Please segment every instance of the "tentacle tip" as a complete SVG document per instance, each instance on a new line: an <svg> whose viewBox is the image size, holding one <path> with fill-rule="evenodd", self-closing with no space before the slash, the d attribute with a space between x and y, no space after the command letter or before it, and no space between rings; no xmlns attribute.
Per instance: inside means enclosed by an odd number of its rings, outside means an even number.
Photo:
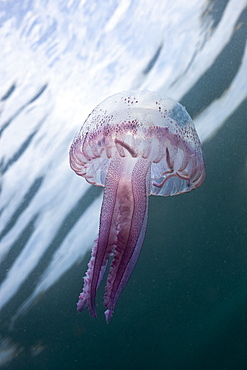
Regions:
<svg viewBox="0 0 247 370"><path fill-rule="evenodd" d="M106 321L108 324L110 320L114 312L115 311L107 309L105 312Z"/></svg>
<svg viewBox="0 0 247 370"><path fill-rule="evenodd" d="M79 300L77 304L77 309L78 313L82 312L84 310L85 306L83 302Z"/></svg>
<svg viewBox="0 0 247 370"><path fill-rule="evenodd" d="M89 311L89 312L91 316L96 318L97 317L95 305L91 305L89 300L82 292L79 296L79 299L77 305L77 310L79 313L83 311L87 306Z"/></svg>
<svg viewBox="0 0 247 370"><path fill-rule="evenodd" d="M90 309L89 307L89 312L92 317L96 318L97 316L95 308Z"/></svg>
<svg viewBox="0 0 247 370"><path fill-rule="evenodd" d="M78 313L82 312L87 306L87 303L82 301L78 301L77 305L77 309ZM96 318L97 316L95 308L88 308L89 312L91 316Z"/></svg>

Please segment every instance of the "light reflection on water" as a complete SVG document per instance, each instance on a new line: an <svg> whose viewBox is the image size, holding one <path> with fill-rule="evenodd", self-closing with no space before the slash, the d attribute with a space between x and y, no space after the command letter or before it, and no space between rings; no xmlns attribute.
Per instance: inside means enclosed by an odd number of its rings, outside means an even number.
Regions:
<svg viewBox="0 0 247 370"><path fill-rule="evenodd" d="M96 236L101 193L89 189L89 185L73 174L68 165L68 152L73 136L94 106L108 96L119 91L139 88L163 92L177 100L186 99L196 93L193 88L215 64L225 47L230 47L232 38L238 33L242 37L244 1L231 0L222 8L222 2L211 3L194 0L189 5L183 1L129 1L93 2L85 1L57 2L41 1L20 2L0 2L1 18L0 28L1 58L0 78L1 162L3 175L1 199L1 243L0 256L1 266L0 308L5 309L3 326L7 336L9 335L9 323L14 324L20 315L25 313L38 296L44 293L74 265L81 262ZM244 45L239 65L233 57L230 62L237 72L217 101L213 99L205 106L201 100L194 115L199 134L203 142L210 139L246 98L247 90L246 77L247 73L246 50ZM79 212L76 204L84 204L90 191L90 202ZM26 291L23 287L32 280L32 272L36 273L36 279ZM8 359L19 349L12 338L13 346ZM8 339L3 342L2 352L10 348L10 343ZM14 299L19 294L17 307ZM217 79L217 71L211 71Z"/></svg>

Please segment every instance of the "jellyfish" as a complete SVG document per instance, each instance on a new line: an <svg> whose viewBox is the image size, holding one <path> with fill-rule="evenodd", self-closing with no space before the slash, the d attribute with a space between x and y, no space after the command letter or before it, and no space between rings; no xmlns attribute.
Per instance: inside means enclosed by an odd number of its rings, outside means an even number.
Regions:
<svg viewBox="0 0 247 370"><path fill-rule="evenodd" d="M191 118L184 107L174 100L158 93L147 91L126 91L109 97L97 106L88 117L75 137L70 149L70 165L77 175L83 177L91 184L104 187L103 202L101 207L98 237L93 247L91 257L84 280L84 286L77 305L79 313L87 307L91 316L96 317L96 310L95 301L97 289L104 275L110 257L111 263L105 289L104 301L106 322L109 322L119 297L127 283L137 262L144 239L147 225L148 211L148 198L150 194L164 196L169 196L188 192L198 187L203 183L205 176L204 160L201 145Z"/></svg>

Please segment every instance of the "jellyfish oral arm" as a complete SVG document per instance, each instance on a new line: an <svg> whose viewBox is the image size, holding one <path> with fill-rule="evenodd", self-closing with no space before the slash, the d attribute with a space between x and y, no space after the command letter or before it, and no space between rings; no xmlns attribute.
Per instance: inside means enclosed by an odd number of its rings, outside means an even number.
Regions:
<svg viewBox="0 0 247 370"><path fill-rule="evenodd" d="M97 289L102 279L110 256L113 255L113 259L111 265L107 281L104 300L104 304L107 309L105 313L107 322L109 322L114 310L117 301L129 279L135 266L144 240L147 222L148 202L148 196L150 193L150 172L151 164L147 159L139 158L134 158L129 155L123 158L118 156L112 159L108 170L100 218L99 235L92 252L92 256L88 266L88 270L84 279L84 287L77 305L78 311L82 311L87 305L91 315L96 317L95 302L95 298Z"/></svg>

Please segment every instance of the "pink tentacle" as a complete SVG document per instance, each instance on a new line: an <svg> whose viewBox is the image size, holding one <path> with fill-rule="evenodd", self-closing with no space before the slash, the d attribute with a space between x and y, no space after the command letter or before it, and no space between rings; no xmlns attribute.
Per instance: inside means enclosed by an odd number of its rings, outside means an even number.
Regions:
<svg viewBox="0 0 247 370"><path fill-rule="evenodd" d="M129 194L132 194L133 200L133 208L131 213L125 214L121 209L122 202L121 195L121 189L119 189L118 199L119 203L119 211L121 215L119 226L119 231L117 238L116 248L114 252L114 258L112 262L107 282L106 290L104 299L104 303L106 308L105 314L107 322L109 322L114 310L117 301L120 295L127 283L133 271L140 253L144 238L147 224L148 203L148 199L150 183L150 163L144 159L139 159L134 168L129 185ZM124 199L125 204L126 206L126 199Z"/></svg>
<svg viewBox="0 0 247 370"><path fill-rule="evenodd" d="M116 225L117 217L115 213L115 209L118 186L121 176L123 164L120 158L111 162L108 173L101 210L100 220L99 235L97 240L94 246L86 275L84 279L84 285L82 293L80 294L77 306L78 311L82 311L86 307L88 307L89 311L92 316L96 317L95 301L96 291L103 277L109 258L115 247L116 237Z"/></svg>

